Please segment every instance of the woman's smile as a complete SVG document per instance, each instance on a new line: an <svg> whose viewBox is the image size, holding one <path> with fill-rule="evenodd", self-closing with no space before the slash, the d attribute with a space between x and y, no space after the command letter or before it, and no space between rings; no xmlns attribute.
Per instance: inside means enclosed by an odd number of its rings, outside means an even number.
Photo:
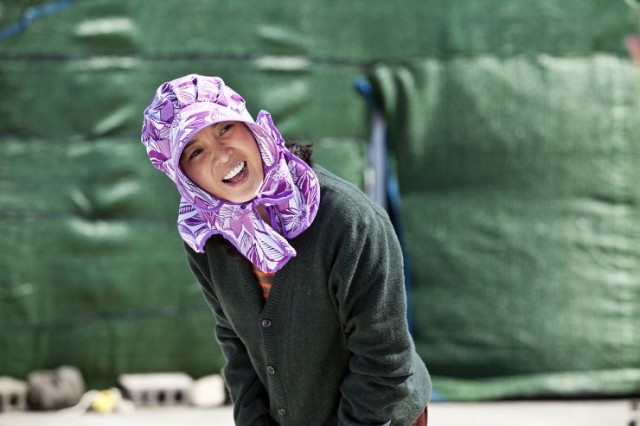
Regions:
<svg viewBox="0 0 640 426"><path fill-rule="evenodd" d="M222 180L225 183L234 185L238 183L245 177L247 173L246 162L241 162L228 173Z"/></svg>

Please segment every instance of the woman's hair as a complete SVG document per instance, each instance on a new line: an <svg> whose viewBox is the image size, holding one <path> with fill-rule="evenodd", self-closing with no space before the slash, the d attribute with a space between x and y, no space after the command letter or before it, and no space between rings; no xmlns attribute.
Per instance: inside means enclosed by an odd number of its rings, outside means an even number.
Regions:
<svg viewBox="0 0 640 426"><path fill-rule="evenodd" d="M286 146L292 154L301 159L309 166L313 166L312 154L313 154L313 145L303 145L298 143L292 142L287 142Z"/></svg>

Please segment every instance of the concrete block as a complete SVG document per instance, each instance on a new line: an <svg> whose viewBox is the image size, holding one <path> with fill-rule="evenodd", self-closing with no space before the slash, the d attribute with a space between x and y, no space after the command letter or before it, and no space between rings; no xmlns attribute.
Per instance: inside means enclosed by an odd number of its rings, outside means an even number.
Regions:
<svg viewBox="0 0 640 426"><path fill-rule="evenodd" d="M216 375L205 376L195 381L192 388L191 399L192 405L199 407L218 407L224 405L227 401L227 394L224 381L221 375L216 374Z"/></svg>
<svg viewBox="0 0 640 426"><path fill-rule="evenodd" d="M123 389L125 394L133 401L136 406L145 407L186 405L190 404L191 392L193 384L193 379L185 373L151 373L149 374L127 374L119 376L119 384Z"/></svg>
<svg viewBox="0 0 640 426"><path fill-rule="evenodd" d="M5 376L0 377L0 412L17 411L24 411L27 407L27 394L28 386L25 382Z"/></svg>

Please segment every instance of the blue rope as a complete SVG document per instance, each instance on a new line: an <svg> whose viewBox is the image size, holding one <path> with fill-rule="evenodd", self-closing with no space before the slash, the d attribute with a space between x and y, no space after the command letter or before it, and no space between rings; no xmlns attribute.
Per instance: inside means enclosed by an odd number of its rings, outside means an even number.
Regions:
<svg viewBox="0 0 640 426"><path fill-rule="evenodd" d="M0 30L0 41L10 38L22 32L35 20L57 12L70 6L78 0L59 0L42 6L29 8L18 22Z"/></svg>

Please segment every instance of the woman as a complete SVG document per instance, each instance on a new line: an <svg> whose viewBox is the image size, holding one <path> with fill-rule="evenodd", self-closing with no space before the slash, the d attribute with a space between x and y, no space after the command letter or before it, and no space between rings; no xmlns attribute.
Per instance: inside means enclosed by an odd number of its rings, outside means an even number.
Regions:
<svg viewBox="0 0 640 426"><path fill-rule="evenodd" d="M244 99L216 77L188 75L161 85L144 113L142 139L152 163L175 182L181 197L177 227L185 243L189 264L216 319L216 336L226 360L222 373L234 403L234 418L238 425L399 425L426 424L426 407L432 389L427 369L417 354L407 326L402 260L399 244L386 213L362 194L358 188L290 152L267 112L260 111L255 122L246 109ZM309 151L297 145L294 151L307 158Z"/></svg>

